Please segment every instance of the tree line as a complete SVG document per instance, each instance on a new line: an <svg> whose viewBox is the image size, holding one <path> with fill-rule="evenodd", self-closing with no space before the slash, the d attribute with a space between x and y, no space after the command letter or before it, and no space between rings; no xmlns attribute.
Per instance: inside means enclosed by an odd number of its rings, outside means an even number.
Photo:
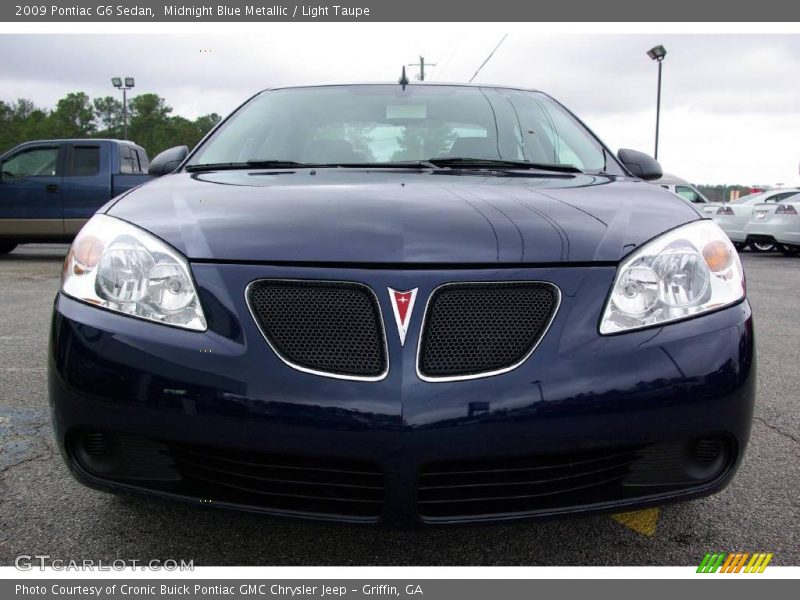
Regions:
<svg viewBox="0 0 800 600"><path fill-rule="evenodd" d="M123 101L110 96L91 99L85 92L71 92L59 100L54 109L36 106L31 100L24 98L8 103L0 100L0 154L25 141L41 139L76 138L123 138ZM128 99L128 138L146 149L151 158L163 150L176 145L188 145L191 149L222 117L212 112L192 120L173 114L165 99L154 93L144 93Z"/></svg>

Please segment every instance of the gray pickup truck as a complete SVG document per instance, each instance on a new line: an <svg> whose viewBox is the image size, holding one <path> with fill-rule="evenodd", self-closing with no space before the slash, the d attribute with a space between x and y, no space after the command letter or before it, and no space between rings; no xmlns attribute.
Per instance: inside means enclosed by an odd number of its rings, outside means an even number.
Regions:
<svg viewBox="0 0 800 600"><path fill-rule="evenodd" d="M112 198L148 180L149 161L145 150L133 142L107 139L68 139L25 142L0 156L2 171L0 178L0 254L11 252L19 243L38 242L70 242L83 225L97 210Z"/></svg>

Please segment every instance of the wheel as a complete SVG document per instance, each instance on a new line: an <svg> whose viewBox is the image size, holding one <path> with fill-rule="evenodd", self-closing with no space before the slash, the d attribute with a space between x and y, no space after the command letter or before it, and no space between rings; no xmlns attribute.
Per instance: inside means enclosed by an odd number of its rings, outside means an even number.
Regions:
<svg viewBox="0 0 800 600"><path fill-rule="evenodd" d="M796 256L800 254L800 246L788 246L780 244L779 247L780 252L787 256Z"/></svg>
<svg viewBox="0 0 800 600"><path fill-rule="evenodd" d="M0 255L9 253L12 251L16 248L17 244L13 243L4 242L0 242Z"/></svg>
<svg viewBox="0 0 800 600"><path fill-rule="evenodd" d="M753 242L749 242L749 246L751 250L758 253L762 253L771 252L776 250L775 244L771 243Z"/></svg>

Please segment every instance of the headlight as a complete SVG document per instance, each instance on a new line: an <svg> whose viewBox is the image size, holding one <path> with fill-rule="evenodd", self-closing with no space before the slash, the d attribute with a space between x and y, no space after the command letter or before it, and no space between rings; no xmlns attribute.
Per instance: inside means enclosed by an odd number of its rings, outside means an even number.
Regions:
<svg viewBox="0 0 800 600"><path fill-rule="evenodd" d="M745 291L743 270L737 253L727 236L712 220L701 220L678 228L663 235L632 253L620 266L600 324L600 334L607 334L659 325L693 316L736 303L744 297Z"/></svg>
<svg viewBox="0 0 800 600"><path fill-rule="evenodd" d="M78 300L131 316L198 331L206 331L206 323L187 261L177 252L155 237L136 227L117 219L103 215L95 215L77 236L65 260L62 282L62 292Z"/></svg>

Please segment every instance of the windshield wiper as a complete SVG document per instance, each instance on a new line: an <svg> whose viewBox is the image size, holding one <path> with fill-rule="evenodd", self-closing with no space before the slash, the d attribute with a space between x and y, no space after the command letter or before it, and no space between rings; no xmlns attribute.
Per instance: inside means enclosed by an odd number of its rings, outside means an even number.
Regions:
<svg viewBox="0 0 800 600"><path fill-rule="evenodd" d="M415 161L369 162L356 162L306 163L282 160L251 160L245 162L211 163L189 165L185 169L189 172L220 170L239 170L265 168L263 169L302 168L385 168L389 169L414 168L441 169L430 161Z"/></svg>
<svg viewBox="0 0 800 600"><path fill-rule="evenodd" d="M526 161L494 159L473 158L463 157L450 157L446 158L432 158L424 161L440 167L454 167L496 169L514 169L541 170L568 173L581 173L582 171L573 165L563 164L537 163Z"/></svg>
<svg viewBox="0 0 800 600"><path fill-rule="evenodd" d="M430 161L422 160L411 160L409 161L370 162L348 163L339 163L335 165L325 165L328 166L336 166L350 168L374 168L378 169L383 168L391 169L414 168L420 168L437 170L443 168Z"/></svg>
<svg viewBox="0 0 800 600"><path fill-rule="evenodd" d="M189 165L184 169L188 172L210 171L217 170L239 170L261 168L269 169L272 168L278 169L287 168L308 168L324 165L312 165L293 161L277 160L252 160L243 162L213 163L204 163Z"/></svg>

